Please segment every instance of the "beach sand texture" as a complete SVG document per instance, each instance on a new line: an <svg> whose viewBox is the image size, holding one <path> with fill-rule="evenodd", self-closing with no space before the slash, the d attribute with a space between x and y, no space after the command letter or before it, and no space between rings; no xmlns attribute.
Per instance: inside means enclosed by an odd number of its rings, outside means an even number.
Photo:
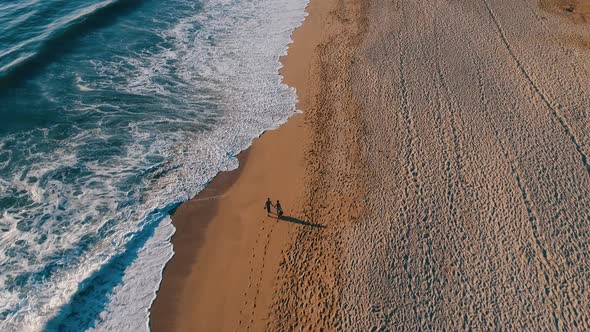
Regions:
<svg viewBox="0 0 590 332"><path fill-rule="evenodd" d="M174 326L179 330L367 331L441 329L456 330L586 330L590 329L590 116L590 26L584 21L586 1L574 1L578 9L567 11L562 2L485 0L475 1L406 1L312 0L307 21L295 34L284 72L288 84L296 86L304 114L297 116L279 130L257 139L237 179L217 204L223 211L212 219L178 300L179 308L162 314L170 320L161 330ZM261 207L267 195L280 198L295 223L267 219ZM181 217L197 222L198 211ZM152 326L157 327L158 316L153 316ZM240 203L228 197L238 194Z"/></svg>

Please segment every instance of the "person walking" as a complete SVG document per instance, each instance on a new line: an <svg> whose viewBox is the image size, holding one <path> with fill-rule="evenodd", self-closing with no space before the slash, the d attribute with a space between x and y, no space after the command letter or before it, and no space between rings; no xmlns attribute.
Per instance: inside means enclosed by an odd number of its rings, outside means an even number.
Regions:
<svg viewBox="0 0 590 332"><path fill-rule="evenodd" d="M265 203L265 208L267 211L267 216L270 216L271 212L272 203L270 199L271 198L267 198L266 202Z"/></svg>
<svg viewBox="0 0 590 332"><path fill-rule="evenodd" d="M279 201L278 199L275 206L276 207L277 213L279 220L283 215L283 211Z"/></svg>

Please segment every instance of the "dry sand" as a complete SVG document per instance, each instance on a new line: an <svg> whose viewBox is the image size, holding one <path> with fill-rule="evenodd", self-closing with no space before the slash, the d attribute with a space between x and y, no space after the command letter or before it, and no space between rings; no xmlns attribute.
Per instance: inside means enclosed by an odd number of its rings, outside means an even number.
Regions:
<svg viewBox="0 0 590 332"><path fill-rule="evenodd" d="M296 87L305 114L296 116L280 129L263 135L250 149L238 175L227 175L215 205L187 202L174 217L178 232L173 241L178 254L170 263L152 315L152 328L163 331L274 330L468 330L590 330L590 100L590 25L585 23L588 1L573 1L573 10L563 1L512 1L312 0L307 21L296 32L283 70L287 83ZM281 199L291 219L282 221L266 218L262 206L267 195ZM196 229L197 237L181 235L181 227Z"/></svg>

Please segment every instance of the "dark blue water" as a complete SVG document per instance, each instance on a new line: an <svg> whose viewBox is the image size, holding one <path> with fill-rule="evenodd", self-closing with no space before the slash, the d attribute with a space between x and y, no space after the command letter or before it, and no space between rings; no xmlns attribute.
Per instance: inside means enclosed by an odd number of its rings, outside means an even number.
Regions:
<svg viewBox="0 0 590 332"><path fill-rule="evenodd" d="M294 91L280 83L278 57L284 53L292 29L303 19L304 0L219 1L167 0L46 0L4 1L0 5L0 298L0 331L27 330L147 329L148 311L159 283L164 263L173 255L169 239L174 230L167 216L178 204L195 194L220 170L236 167L235 155L264 130L277 126L294 112Z"/></svg>

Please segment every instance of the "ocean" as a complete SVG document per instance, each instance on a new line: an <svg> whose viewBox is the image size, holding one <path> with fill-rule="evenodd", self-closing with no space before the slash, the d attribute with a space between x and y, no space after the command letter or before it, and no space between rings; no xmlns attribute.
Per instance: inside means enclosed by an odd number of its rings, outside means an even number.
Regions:
<svg viewBox="0 0 590 332"><path fill-rule="evenodd" d="M217 172L237 167L236 155L264 131L277 127L295 112L295 90L281 83L279 57L285 54L292 30L302 22L307 0L5 0L0 3L0 300L0 331L75 331L92 330L149 331L149 309L155 297L165 264L174 255L170 240L175 230L169 216L179 204L197 194Z"/></svg>

